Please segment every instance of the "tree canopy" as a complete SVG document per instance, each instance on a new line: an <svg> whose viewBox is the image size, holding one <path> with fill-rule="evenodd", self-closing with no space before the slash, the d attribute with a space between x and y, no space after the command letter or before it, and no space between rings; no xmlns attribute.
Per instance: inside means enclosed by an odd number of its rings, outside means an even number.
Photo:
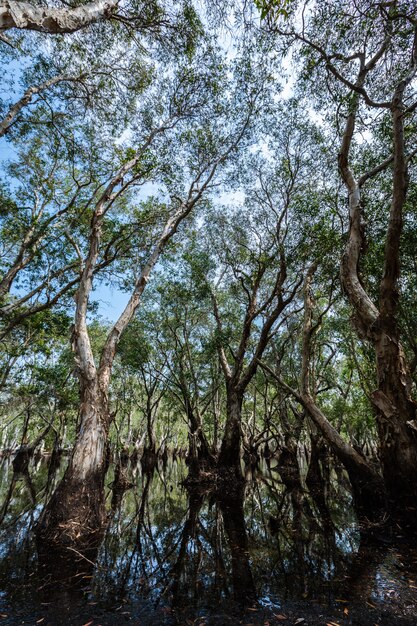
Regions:
<svg viewBox="0 0 417 626"><path fill-rule="evenodd" d="M103 486L109 448L156 456L170 449L187 449L193 476L215 472L241 480L241 456L250 464L266 454L293 453L299 442L312 447L320 438L347 470L358 505L377 516L388 500L407 507L417 494L416 385L417 354L415 196L416 192L417 28L414 2L256 0L252 2L99 1L95 2L0 2L0 47L4 69L0 105L0 330L2 447L14 450L24 445L65 448L71 452L67 472L43 513L41 529L49 539L61 527L74 542L74 522L99 527L104 518ZM102 299L120 299L115 316L103 310ZM93 519L90 500L92 485L96 487Z"/></svg>

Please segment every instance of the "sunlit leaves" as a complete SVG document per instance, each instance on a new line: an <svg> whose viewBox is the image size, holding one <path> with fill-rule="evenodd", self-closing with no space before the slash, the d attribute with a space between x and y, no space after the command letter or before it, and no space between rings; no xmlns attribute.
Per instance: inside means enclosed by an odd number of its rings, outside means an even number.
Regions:
<svg viewBox="0 0 417 626"><path fill-rule="evenodd" d="M285 18L289 16L289 12L294 4L295 4L294 0L254 0L255 5L260 12L260 16L262 20L268 18L272 20L276 19L279 16L284 16Z"/></svg>

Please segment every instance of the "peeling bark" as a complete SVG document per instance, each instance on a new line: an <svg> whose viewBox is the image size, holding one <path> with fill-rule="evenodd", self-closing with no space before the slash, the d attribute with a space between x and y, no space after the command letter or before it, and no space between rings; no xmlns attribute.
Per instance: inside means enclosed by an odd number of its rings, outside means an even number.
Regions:
<svg viewBox="0 0 417 626"><path fill-rule="evenodd" d="M86 27L94 23L111 17L118 5L118 0L99 0L74 8L53 8L38 6L25 2L10 0L3 0L0 4L0 30L6 30L14 28L37 31L50 34L71 33Z"/></svg>
<svg viewBox="0 0 417 626"><path fill-rule="evenodd" d="M44 510L38 526L38 538L49 543L64 547L75 545L86 549L99 540L106 518L104 495L104 480L107 467L107 436L109 420L107 398L97 385L97 381L93 379L81 385L81 398L78 433L72 456L64 476Z"/></svg>

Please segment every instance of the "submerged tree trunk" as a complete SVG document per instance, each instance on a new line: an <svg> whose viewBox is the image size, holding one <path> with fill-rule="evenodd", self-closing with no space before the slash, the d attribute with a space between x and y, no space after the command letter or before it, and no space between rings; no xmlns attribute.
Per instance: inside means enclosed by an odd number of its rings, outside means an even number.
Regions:
<svg viewBox="0 0 417 626"><path fill-rule="evenodd" d="M416 406L410 395L410 379L400 344L384 333L383 337L377 342L377 361L378 389L372 395L373 402L377 409L377 422L379 438L379 455L382 465L386 487L391 499L401 505L409 505L414 506L417 493L417 444L415 432L416 424Z"/></svg>
<svg viewBox="0 0 417 626"><path fill-rule="evenodd" d="M303 397L304 405L315 425L320 429L336 456L343 464L349 476L354 496L355 504L358 514L368 517L378 517L385 504L385 491L383 482L381 477L376 470L373 469L366 459L353 448L349 443L345 442L341 436L330 423L312 399L313 398Z"/></svg>
<svg viewBox="0 0 417 626"><path fill-rule="evenodd" d="M100 388L96 378L92 381L85 381L81 387L81 400L77 438L69 464L63 478L43 512L38 525L38 538L49 543L56 543L63 547L74 545L86 549L99 541L106 518L104 495L104 481L107 468L107 436L109 424L107 397Z"/></svg>
<svg viewBox="0 0 417 626"><path fill-rule="evenodd" d="M380 455L386 484L390 496L400 503L414 505L417 494L417 470L416 405L411 396L412 381L408 364L400 341L398 319L400 264L400 244L403 222L403 210L406 200L409 179L404 140L404 118L402 102L406 79L397 86L392 109L394 155L393 170L393 193L385 246L384 274L380 286L378 329L375 338L378 388L373 395L373 401L377 409L377 417L380 445ZM413 51L414 72L417 67L417 50Z"/></svg>
<svg viewBox="0 0 417 626"><path fill-rule="evenodd" d="M145 473L151 470L155 466L157 462L156 441L154 427L154 416L152 410L151 398L148 396L147 400L146 417L146 441L141 458L141 464L145 472Z"/></svg>
<svg viewBox="0 0 417 626"><path fill-rule="evenodd" d="M110 424L108 397L113 363L120 338L136 311L152 270L166 244L176 231L179 224L193 207L184 205L168 218L164 228L138 278L131 296L124 310L108 334L97 368L91 345L87 324L87 315L89 296L91 292L94 269L98 257L102 226L106 203L123 176L135 162L136 158L123 166L104 192L97 204L91 222L90 248L76 296L76 309L72 344L80 386L80 406L77 438L71 459L63 479L45 508L38 529L39 540L54 541L58 544L74 543L79 546L93 542L100 536L105 521L104 482L107 465L108 432Z"/></svg>
<svg viewBox="0 0 417 626"><path fill-rule="evenodd" d="M167 120L149 133L130 160L122 165L107 184L95 203L90 223L88 252L82 267L79 285L75 298L76 303L72 344L80 386L81 402L77 438L71 459L64 477L44 510L38 529L38 539L54 541L59 545L74 543L81 546L95 541L102 531L106 517L104 497L104 480L107 468L108 433L110 424L110 416L108 400L113 365L120 339L138 309L143 294L152 272L168 242L172 239L181 223L185 219L211 186L217 169L228 157L238 144L246 131L250 116L234 139L218 156L201 165L190 184L185 200L175 198L162 230L155 239L146 261L139 272L129 299L123 311L108 333L97 365L90 340L87 322L89 300L93 286L93 278L99 259L102 242L102 232L106 215L114 203L133 182L144 181L142 169L137 167L155 137L174 127L184 113L170 114Z"/></svg>
<svg viewBox="0 0 417 626"><path fill-rule="evenodd" d="M361 515L372 517L378 517L379 513L385 506L385 489L380 475L361 454L342 438L338 431L332 426L318 406L314 396L314 387L311 383L312 340L318 326L313 324L313 316L314 302L311 287L312 279L317 265L313 265L307 273L304 285L304 314L303 337L303 354L301 378L301 401L316 426L324 436L334 452L346 469L352 486L357 512Z"/></svg>
<svg viewBox="0 0 417 626"><path fill-rule="evenodd" d="M241 423L243 398L248 386L255 375L261 359L271 338L271 333L275 324L285 309L293 300L300 285L298 281L285 288L287 277L287 262L284 246L280 246L276 254L279 259L279 267L277 267L275 281L266 294L262 293L261 284L267 268L266 260L259 260L257 271L244 289L248 297L246 310L239 342L236 350L231 350L233 361L232 365L229 363L224 346L219 343L218 348L219 358L226 385L227 404L226 411L226 422L218 460L218 469L232 474L239 479L243 478L240 458L241 452L242 428ZM211 290L214 316L216 321L219 336L223 336L223 326L216 294ZM276 224L276 236L279 241L281 225L285 222L290 200L291 191L286 190L287 199ZM258 328L259 335L249 357L248 351L256 320L263 320Z"/></svg>
<svg viewBox="0 0 417 626"><path fill-rule="evenodd" d="M330 484L330 477L328 472L323 472L324 466L327 466L327 451L323 439L315 433L310 433L310 447L311 445L310 457L306 479L306 484L313 500L319 513L326 536L330 541L335 533L335 526L332 519L327 502L327 495Z"/></svg>
<svg viewBox="0 0 417 626"><path fill-rule="evenodd" d="M204 432L202 419L197 401L193 402L182 367L183 367L181 362L180 379L180 386L186 415L188 422L188 436L189 446L186 461L189 467L189 479L194 480L198 480L204 478L205 474L213 469L215 464L215 458L210 449L210 447Z"/></svg>
<svg viewBox="0 0 417 626"><path fill-rule="evenodd" d="M378 517L379 513L385 506L385 490L381 476L371 466L364 457L357 452L350 444L345 441L324 415L311 396L299 393L287 385L268 368L269 373L275 376L283 387L296 398L305 409L314 423L323 435L336 456L346 469L352 486L357 512L361 515L369 517Z"/></svg>
<svg viewBox="0 0 417 626"><path fill-rule="evenodd" d="M401 35L403 48L402 65L392 77L396 82L390 100L377 101L367 93L368 89L390 61L395 39L393 25L397 17L395 2L384 14L384 23L379 44L372 46L362 42L359 50L352 47L351 56L347 57L329 52L326 47L308 38L304 29L301 33L293 33L294 38L306 44L320 56L328 71L339 84L349 88L344 98L349 102L338 158L339 171L349 197L349 231L340 266L341 281L345 293L353 310L353 322L359 337L369 342L376 352L377 388L372 397L375 406L384 481L391 501L400 510L407 504L414 503L417 495L417 432L416 406L411 395L411 377L400 339L399 316L399 283L401 275L401 258L400 251L404 212L409 184L408 164L416 152L412 143L413 131L411 114L415 112L415 104L410 104L413 100L413 86L417 73L417 24L411 19L407 36ZM361 263L366 248L365 223L361 191L365 183L392 166L392 194L386 231L383 274L380 284L378 303L372 300L361 278ZM361 101L371 110L390 113L391 127L388 133L392 139L391 154L377 165L357 178L351 163L357 120L362 118ZM407 155L407 140L411 149Z"/></svg>

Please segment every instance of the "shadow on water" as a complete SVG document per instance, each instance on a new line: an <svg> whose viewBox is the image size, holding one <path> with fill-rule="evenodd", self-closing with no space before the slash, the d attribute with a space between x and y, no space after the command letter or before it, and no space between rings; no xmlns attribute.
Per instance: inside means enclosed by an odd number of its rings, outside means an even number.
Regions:
<svg viewBox="0 0 417 626"><path fill-rule="evenodd" d="M93 626L131 623L140 625L225 624L318 624L409 625L417 623L417 546L406 540L396 528L388 537L361 532L352 509L351 496L339 474L333 469L324 476L309 476L309 488L296 471L290 476L278 466L271 471L267 466L239 489L185 488L182 484L188 470L182 461L169 461L151 468L131 463L123 454L107 477L108 521L101 544L82 554L73 549L59 558L45 549L37 551L33 530L45 500L62 473L62 467L32 460L24 473L15 473L9 459L3 459L1 467L0 509L2 516L0 531L1 560L0 571L0 624L27 624Z"/></svg>

